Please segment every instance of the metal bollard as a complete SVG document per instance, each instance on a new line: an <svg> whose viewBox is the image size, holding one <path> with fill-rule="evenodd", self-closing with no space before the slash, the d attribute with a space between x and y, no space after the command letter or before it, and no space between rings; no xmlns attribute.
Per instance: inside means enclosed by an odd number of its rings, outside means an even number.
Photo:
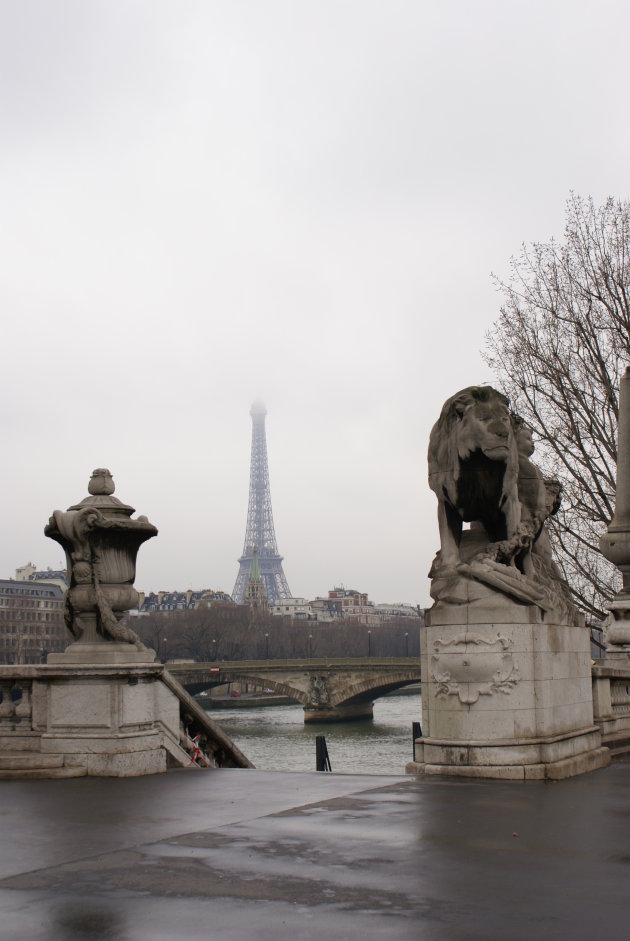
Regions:
<svg viewBox="0 0 630 941"><path fill-rule="evenodd" d="M324 771L332 772L325 736L321 735L316 735L316 771Z"/></svg>
<svg viewBox="0 0 630 941"><path fill-rule="evenodd" d="M415 744L417 739L422 737L421 723L417 721L412 721L412 757L415 762Z"/></svg>

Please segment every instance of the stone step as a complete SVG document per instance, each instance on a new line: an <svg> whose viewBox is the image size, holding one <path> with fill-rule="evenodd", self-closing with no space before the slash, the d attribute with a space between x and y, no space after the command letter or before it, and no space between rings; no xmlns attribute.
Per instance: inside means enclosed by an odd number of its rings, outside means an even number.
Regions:
<svg viewBox="0 0 630 941"><path fill-rule="evenodd" d="M44 768L15 769L11 770L0 768L0 780L16 780L72 778L85 776L87 772L85 768L75 767L62 767Z"/></svg>
<svg viewBox="0 0 630 941"><path fill-rule="evenodd" d="M44 770L47 769L54 769L63 767L64 760L62 755L50 754L43 754L39 752L0 752L0 771L16 771L36 769Z"/></svg>
<svg viewBox="0 0 630 941"><path fill-rule="evenodd" d="M615 758L619 756L628 754L630 751L630 735L627 729L602 737L602 744L610 750L611 757Z"/></svg>

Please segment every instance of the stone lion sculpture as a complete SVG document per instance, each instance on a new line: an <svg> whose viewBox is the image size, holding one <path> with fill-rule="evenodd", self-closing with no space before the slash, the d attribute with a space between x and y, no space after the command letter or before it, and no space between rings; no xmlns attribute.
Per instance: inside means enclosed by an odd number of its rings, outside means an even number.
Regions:
<svg viewBox="0 0 630 941"><path fill-rule="evenodd" d="M480 521L492 542L511 540L518 535L521 513L518 489L519 454L507 397L490 387L478 386L464 389L447 400L431 433L428 452L429 485L438 498L438 520L441 545L441 567L454 567L460 560L459 550L464 522Z"/></svg>
<svg viewBox="0 0 630 941"><path fill-rule="evenodd" d="M536 604L546 609L561 607L569 615L573 607L569 591L552 559L545 522L560 506L560 486L557 481L545 479L538 467L530 460L534 447L530 430L521 419L510 411L509 400L490 386L473 386L462 390L447 400L431 433L428 452L429 484L438 498L438 520L441 546L430 571L432 598L449 603L487 603L499 592L521 602ZM464 523L470 523L470 530L464 533Z"/></svg>

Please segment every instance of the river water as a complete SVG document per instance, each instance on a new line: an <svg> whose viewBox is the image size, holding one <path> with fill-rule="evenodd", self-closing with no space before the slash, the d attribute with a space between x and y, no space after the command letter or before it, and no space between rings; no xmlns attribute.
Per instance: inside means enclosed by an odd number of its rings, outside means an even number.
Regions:
<svg viewBox="0 0 630 941"><path fill-rule="evenodd" d="M420 694L382 697L374 703L374 720L337 723L304 724L303 708L298 705L284 705L211 711L210 715L248 758L261 770L310 771L315 770L315 735L324 734L333 772L360 773L403 774L406 763L412 759L412 721L421 721Z"/></svg>

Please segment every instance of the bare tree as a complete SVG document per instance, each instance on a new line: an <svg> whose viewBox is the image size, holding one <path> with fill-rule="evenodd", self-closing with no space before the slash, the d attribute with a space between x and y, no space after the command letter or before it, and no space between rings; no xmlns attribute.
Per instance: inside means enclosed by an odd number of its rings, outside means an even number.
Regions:
<svg viewBox="0 0 630 941"><path fill-rule="evenodd" d="M216 603L209 608L202 607L191 610L152 614L134 619L133 626L145 644L156 650L160 659L182 658L205 662L227 660L260 659L294 659L316 657L365 657L370 649L371 656L386 657L419 656L419 624L415 619L401 618L370 627L348 620L340 620L332 623L300 620L288 620L267 614L252 619L248 606Z"/></svg>
<svg viewBox="0 0 630 941"><path fill-rule="evenodd" d="M519 256L512 259L510 280L493 279L504 298L500 316L487 338L485 359L493 369L502 390L510 397L513 407L531 427L536 439L536 458L544 472L559 479L563 485L562 506L550 523L557 559L575 595L576 602L590 617L601 618L618 585L617 571L598 553L599 538L612 518L614 507L619 379L625 367L630 364L630 202L608 199L601 208L573 194L567 202L564 241L523 245Z"/></svg>

